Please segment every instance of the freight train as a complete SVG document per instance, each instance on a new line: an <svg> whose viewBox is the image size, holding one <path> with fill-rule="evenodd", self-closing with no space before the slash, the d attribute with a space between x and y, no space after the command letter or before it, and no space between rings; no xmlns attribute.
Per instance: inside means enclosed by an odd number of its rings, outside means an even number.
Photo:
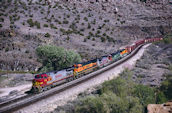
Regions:
<svg viewBox="0 0 172 113"><path fill-rule="evenodd" d="M100 57L101 58L94 59L87 62L86 62L75 64L72 67L68 68L58 71L48 72L35 75L35 79L34 77L32 88L31 91L34 92L42 92L60 84L64 83L65 82L69 82L73 80L81 77L87 74L104 67L121 59L128 55L133 51L139 46L148 43L150 43L158 41L163 40L163 38L148 38L150 39L146 39L140 40L136 42L129 46L128 46L124 49L119 50L109 55Z"/></svg>

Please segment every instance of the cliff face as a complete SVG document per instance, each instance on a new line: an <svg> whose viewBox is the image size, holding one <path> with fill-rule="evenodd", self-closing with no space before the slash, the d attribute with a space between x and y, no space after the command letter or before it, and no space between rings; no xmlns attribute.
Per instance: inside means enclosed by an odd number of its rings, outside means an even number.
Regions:
<svg viewBox="0 0 172 113"><path fill-rule="evenodd" d="M172 102L166 102L168 103L160 104L149 104L147 108L148 108L148 113L172 113Z"/></svg>
<svg viewBox="0 0 172 113"><path fill-rule="evenodd" d="M63 47L67 49L73 49L80 53L83 58L88 60L97 56L105 55L113 52L122 46L129 44L133 42L133 40L137 40L140 38L161 36L167 34L171 32L172 15L171 11L172 7L168 0L148 0L146 2L140 2L140 0L71 0L29 0L31 1L25 0L2 0L0 3L0 23L0 70L22 70L26 71L31 70L36 70L40 65L37 61L37 57L35 54L35 49L40 45L51 44ZM48 33L50 34L50 36L44 35Z"/></svg>

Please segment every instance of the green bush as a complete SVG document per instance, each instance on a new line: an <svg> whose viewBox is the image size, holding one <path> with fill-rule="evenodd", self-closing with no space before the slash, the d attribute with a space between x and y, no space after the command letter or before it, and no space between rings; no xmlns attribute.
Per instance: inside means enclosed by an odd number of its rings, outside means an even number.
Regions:
<svg viewBox="0 0 172 113"><path fill-rule="evenodd" d="M41 62L43 66L41 69L42 73L43 72L49 71L62 69L73 65L75 63L77 63L81 61L81 58L79 54L71 50L68 50L68 51L61 47L59 47L52 45L44 45L46 46L41 46L36 49L36 54L38 55L40 63Z"/></svg>
<svg viewBox="0 0 172 113"><path fill-rule="evenodd" d="M165 95L162 91L159 91L157 94L156 98L156 102L157 104L161 104L167 102L167 99Z"/></svg>
<svg viewBox="0 0 172 113"><path fill-rule="evenodd" d="M100 98L98 96L97 98L93 96L89 96L91 97L88 97L82 100L81 102L82 104L78 106L76 106L75 111L77 113L105 113L107 111L105 107L104 108L104 104Z"/></svg>
<svg viewBox="0 0 172 113"><path fill-rule="evenodd" d="M145 2L145 4L147 0L140 0L141 2Z"/></svg>
<svg viewBox="0 0 172 113"><path fill-rule="evenodd" d="M140 99L140 103L145 107L149 104L151 104L152 102L152 104L156 102L155 93L154 89L149 87L150 86L147 86L139 84L140 85L136 85L134 88L134 90L133 95L139 98Z"/></svg>
<svg viewBox="0 0 172 113"><path fill-rule="evenodd" d="M37 21L36 20L34 24L37 26L38 29L42 28L40 26L40 23Z"/></svg>
<svg viewBox="0 0 172 113"><path fill-rule="evenodd" d="M70 22L66 20L65 21L64 19L63 24L68 24Z"/></svg>
<svg viewBox="0 0 172 113"><path fill-rule="evenodd" d="M0 22L4 22L4 18L0 18Z"/></svg>
<svg viewBox="0 0 172 113"><path fill-rule="evenodd" d="M107 92L109 93L104 93L103 95L97 96L89 96L81 100L81 104L77 105L75 108L75 112L78 113L141 113L142 111L142 106L139 102L139 98L135 97L128 96L123 98L122 98L111 92Z"/></svg>
<svg viewBox="0 0 172 113"><path fill-rule="evenodd" d="M9 50L8 46L6 49L5 47L5 52L8 52Z"/></svg>
<svg viewBox="0 0 172 113"><path fill-rule="evenodd" d="M90 23L88 23L88 27L86 28L91 29L91 27Z"/></svg>
<svg viewBox="0 0 172 113"><path fill-rule="evenodd" d="M85 19L83 20L88 21L88 18L86 17L83 18Z"/></svg>
<svg viewBox="0 0 172 113"><path fill-rule="evenodd" d="M162 91L164 93L166 98L168 99L166 100L172 100L172 72L167 75L164 76L166 76L166 80L162 82L160 89L160 91Z"/></svg>
<svg viewBox="0 0 172 113"><path fill-rule="evenodd" d="M48 27L48 24L45 24L42 26L47 27Z"/></svg>
<svg viewBox="0 0 172 113"><path fill-rule="evenodd" d="M172 35L167 35L169 36L166 36L163 40L164 43L168 44L172 43Z"/></svg>
<svg viewBox="0 0 172 113"><path fill-rule="evenodd" d="M51 35L48 33L47 32L44 36L49 38Z"/></svg>
<svg viewBox="0 0 172 113"><path fill-rule="evenodd" d="M34 25L34 23L32 19L28 19L27 22L30 26L31 27L35 26Z"/></svg>
<svg viewBox="0 0 172 113"><path fill-rule="evenodd" d="M101 37L101 42L105 42L107 40L103 37Z"/></svg>
<svg viewBox="0 0 172 113"><path fill-rule="evenodd" d="M104 22L109 22L109 20L104 20Z"/></svg>

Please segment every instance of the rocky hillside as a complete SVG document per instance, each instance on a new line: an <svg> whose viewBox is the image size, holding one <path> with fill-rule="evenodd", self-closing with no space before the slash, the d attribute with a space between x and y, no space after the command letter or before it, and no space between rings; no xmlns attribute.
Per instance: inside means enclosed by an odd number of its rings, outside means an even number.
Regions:
<svg viewBox="0 0 172 113"><path fill-rule="evenodd" d="M170 73L169 66L170 65L172 64L172 44L169 44L159 43L155 45L153 44L149 46L147 51L145 51L145 52L141 59L137 61L136 66L132 71L133 71L133 78L137 83L146 85L155 86L160 86L162 81L166 78L165 77L164 75Z"/></svg>
<svg viewBox="0 0 172 113"><path fill-rule="evenodd" d="M37 57L35 54L35 49L40 45L51 44L64 47L64 48L76 50L77 52L81 54L82 58L87 60L93 58L113 52L119 48L130 43L134 40L136 40L140 38L161 36L170 32L171 32L172 15L171 10L171 4L166 0L157 0L156 2L153 0L147 0L146 3L139 0L116 0L112 1L90 0L50 0L1 0L0 3L0 70L27 71L35 71L42 65L37 61Z"/></svg>

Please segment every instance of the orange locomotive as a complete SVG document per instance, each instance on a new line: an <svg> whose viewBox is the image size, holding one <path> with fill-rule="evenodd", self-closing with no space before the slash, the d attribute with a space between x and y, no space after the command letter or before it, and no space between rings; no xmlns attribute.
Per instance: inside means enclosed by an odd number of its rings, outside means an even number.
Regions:
<svg viewBox="0 0 172 113"><path fill-rule="evenodd" d="M77 64L74 65L74 76L77 78L84 74L86 74L93 71L93 70L97 68L97 59L93 60L92 60L88 62Z"/></svg>

